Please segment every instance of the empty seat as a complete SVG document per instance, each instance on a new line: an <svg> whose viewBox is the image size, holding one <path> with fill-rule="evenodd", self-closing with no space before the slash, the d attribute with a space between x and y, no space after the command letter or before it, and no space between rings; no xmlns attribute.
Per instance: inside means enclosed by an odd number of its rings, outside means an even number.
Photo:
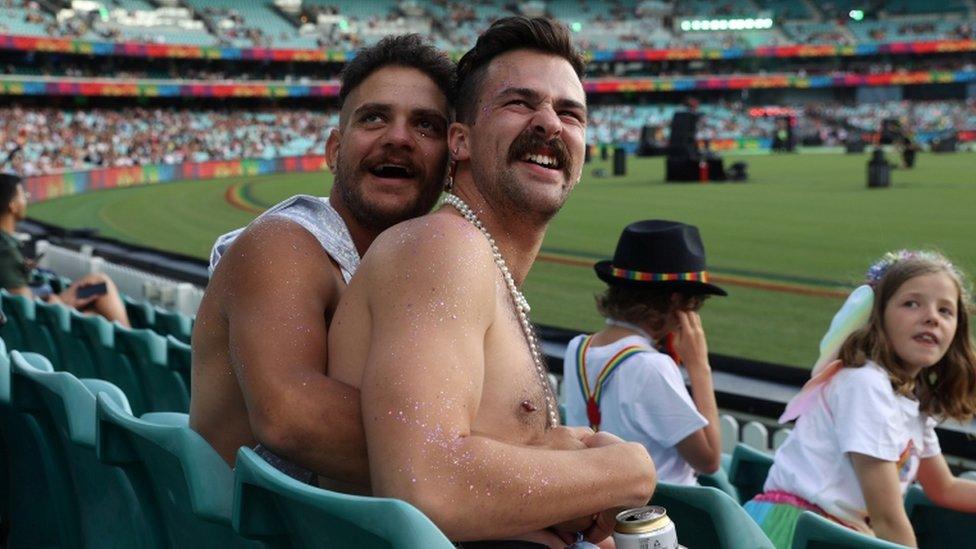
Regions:
<svg viewBox="0 0 976 549"><path fill-rule="evenodd" d="M170 311L156 306L154 313L155 321L152 329L161 336L171 335L184 342L189 344L192 327L191 317L176 311Z"/></svg>
<svg viewBox="0 0 976 549"><path fill-rule="evenodd" d="M762 492L769 470L773 464L773 457L769 455L743 443L738 443L734 450L728 476L731 484L737 489L741 504L749 501L757 494Z"/></svg>
<svg viewBox="0 0 976 549"><path fill-rule="evenodd" d="M92 379L80 380L70 373L51 371L44 358L35 354L15 352L11 353L13 389L15 395L25 394L32 404L26 411L38 421L44 436L49 439L51 451L62 457L71 481L60 486L55 498L71 505L77 514L81 544L85 547L131 547L160 548L166 547L159 519L151 501L142 500L120 468L100 463L95 454L95 392L117 401L119 407L128 408L125 397L118 388L105 381ZM53 472L45 468L45 473L49 475Z"/></svg>
<svg viewBox="0 0 976 549"><path fill-rule="evenodd" d="M66 305L36 301L35 306L35 314L36 322L45 327L54 344L58 361L55 365L55 369L69 372L80 378L98 378L98 372L87 347L81 339L71 331L71 317L70 310Z"/></svg>
<svg viewBox="0 0 976 549"><path fill-rule="evenodd" d="M4 479L9 481L3 504L3 516L10 528L5 545L12 549L22 548L68 546L78 542L80 532L76 515L67 500L59 497L61 486L70 482L66 465L50 446L50 440L41 433L42 428L34 417L17 409L32 407L27 394L15 403L11 378L10 359L5 347L0 354L0 424L6 449L16 451L5 454ZM46 474L48 470L54 470L53 475ZM7 504L16 501L16 506Z"/></svg>
<svg viewBox="0 0 976 549"><path fill-rule="evenodd" d="M227 464L199 434L189 428L187 414L167 412L145 414L140 420L103 395L99 395L97 407L98 425L98 456L104 462L121 466L135 485L148 486L160 512L172 546L180 548L209 547L263 547L262 543L243 539L231 528L234 488L233 472Z"/></svg>
<svg viewBox="0 0 976 549"><path fill-rule="evenodd" d="M330 548L347 547L389 547L395 549L449 549L453 546L431 521L416 508L400 500L347 495L312 487L291 478L273 467L248 448L240 448L236 459L233 522L235 530L248 537L264 538L293 546Z"/></svg>
<svg viewBox="0 0 976 549"><path fill-rule="evenodd" d="M167 340L149 329L131 329L115 324L114 328L116 349L126 356L145 397L146 411L163 412L187 412L189 407L189 391L179 372L175 371L168 366Z"/></svg>
<svg viewBox="0 0 976 549"><path fill-rule="evenodd" d="M192 390L191 381L192 350L190 345L179 340L172 336L167 336L167 361L170 368L180 374L188 390Z"/></svg>
<svg viewBox="0 0 976 549"><path fill-rule="evenodd" d="M7 301L10 295L5 289L0 289L0 308L3 312L3 317L4 321L0 328L0 336L8 349L23 349L23 335L18 321L14 318L6 313Z"/></svg>
<svg viewBox="0 0 976 549"><path fill-rule="evenodd" d="M914 529L919 549L931 549L957 546L961 540L976 540L976 514L965 513L944 508L937 505L930 500L918 486L912 486L906 494L905 503L906 511Z"/></svg>
<svg viewBox="0 0 976 549"><path fill-rule="evenodd" d="M60 369L60 365L57 360L55 344L46 328L38 324L36 320L35 302L33 298L5 293L2 298L3 309L9 322L16 323L20 336L19 350L36 352L53 359L53 363L56 369Z"/></svg>
<svg viewBox="0 0 976 549"><path fill-rule="evenodd" d="M123 295L122 299L132 328L153 328L155 321L155 311L153 306L149 303L143 300L139 300L127 295Z"/></svg>
<svg viewBox="0 0 976 549"><path fill-rule="evenodd" d="M710 487L677 485L664 483L659 483L650 504L663 506L675 525L679 543L688 549L709 548L740 549L772 549L773 545L754 521L734 499L723 491Z"/></svg>
<svg viewBox="0 0 976 549"><path fill-rule="evenodd" d="M905 546L862 534L810 511L804 511L800 516L797 523L793 540L792 549L903 549Z"/></svg>
<svg viewBox="0 0 976 549"><path fill-rule="evenodd" d="M127 357L115 345L114 324L99 316L87 316L74 310L70 311L72 333L81 339L86 346L95 363L99 378L111 382L123 391L134 414L140 415L147 411L146 399L138 378Z"/></svg>

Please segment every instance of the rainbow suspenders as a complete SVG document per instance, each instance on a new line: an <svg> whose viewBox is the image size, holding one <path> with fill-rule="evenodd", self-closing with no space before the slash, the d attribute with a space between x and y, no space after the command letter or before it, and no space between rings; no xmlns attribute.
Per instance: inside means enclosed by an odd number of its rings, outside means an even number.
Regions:
<svg viewBox="0 0 976 549"><path fill-rule="evenodd" d="M580 388L586 407L586 412L591 428L598 432L601 421L601 415L599 407L603 388L609 378L624 361L637 354L649 350L647 346L633 345L625 347L619 351L608 361L599 374L595 382L595 387L591 390L588 378L586 373L585 356L593 336L591 335L585 338L578 347L576 355L578 376L580 381Z"/></svg>

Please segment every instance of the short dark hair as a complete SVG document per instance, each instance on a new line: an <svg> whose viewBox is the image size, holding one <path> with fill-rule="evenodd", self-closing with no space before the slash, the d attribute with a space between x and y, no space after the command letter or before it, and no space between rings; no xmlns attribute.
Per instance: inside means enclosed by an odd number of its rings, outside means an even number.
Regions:
<svg viewBox="0 0 976 549"><path fill-rule="evenodd" d="M18 185L22 184L22 178L17 175L9 173L4 173L0 172L0 214L8 212L10 204L17 195L17 191Z"/></svg>
<svg viewBox="0 0 976 549"><path fill-rule="evenodd" d="M598 312L605 317L637 324L641 324L648 321L658 329L664 325L668 314L674 310L698 310L709 296L696 291L672 284L656 284L645 286L615 285L608 286L606 291L596 297Z"/></svg>
<svg viewBox="0 0 976 549"><path fill-rule="evenodd" d="M359 50L353 59L347 63L341 74L341 83L339 95L340 109L350 93L372 74L383 67L392 65L416 69L428 76L446 96L449 104L453 104L455 88L455 64L448 55L427 42L418 33L385 37L376 44Z"/></svg>
<svg viewBox="0 0 976 549"><path fill-rule="evenodd" d="M580 78L584 75L585 64L582 56L573 44L568 28L560 22L548 18L536 17L513 16L497 20L478 39L474 47L459 60L457 82L458 91L456 109L457 121L469 123L473 118L485 74L488 66L493 59L510 51L526 49L555 55L566 59Z"/></svg>

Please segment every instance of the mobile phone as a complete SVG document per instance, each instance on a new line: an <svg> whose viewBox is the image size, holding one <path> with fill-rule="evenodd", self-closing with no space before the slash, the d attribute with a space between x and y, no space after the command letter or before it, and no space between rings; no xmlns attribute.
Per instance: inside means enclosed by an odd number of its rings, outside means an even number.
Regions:
<svg viewBox="0 0 976 549"><path fill-rule="evenodd" d="M83 299L95 296L103 295L107 293L107 285L103 281L102 283L80 286L76 290L75 294L77 299Z"/></svg>

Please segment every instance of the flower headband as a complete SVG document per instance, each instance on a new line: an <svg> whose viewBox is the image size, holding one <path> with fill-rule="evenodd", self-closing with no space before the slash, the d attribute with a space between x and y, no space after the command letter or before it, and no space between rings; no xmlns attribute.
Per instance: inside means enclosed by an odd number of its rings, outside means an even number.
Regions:
<svg viewBox="0 0 976 549"><path fill-rule="evenodd" d="M933 262L942 266L956 274L962 280L962 275L950 261L940 254L928 251L903 250L888 252L868 268L865 277L865 283L873 287L877 285L883 278L891 266L901 261L915 259Z"/></svg>

